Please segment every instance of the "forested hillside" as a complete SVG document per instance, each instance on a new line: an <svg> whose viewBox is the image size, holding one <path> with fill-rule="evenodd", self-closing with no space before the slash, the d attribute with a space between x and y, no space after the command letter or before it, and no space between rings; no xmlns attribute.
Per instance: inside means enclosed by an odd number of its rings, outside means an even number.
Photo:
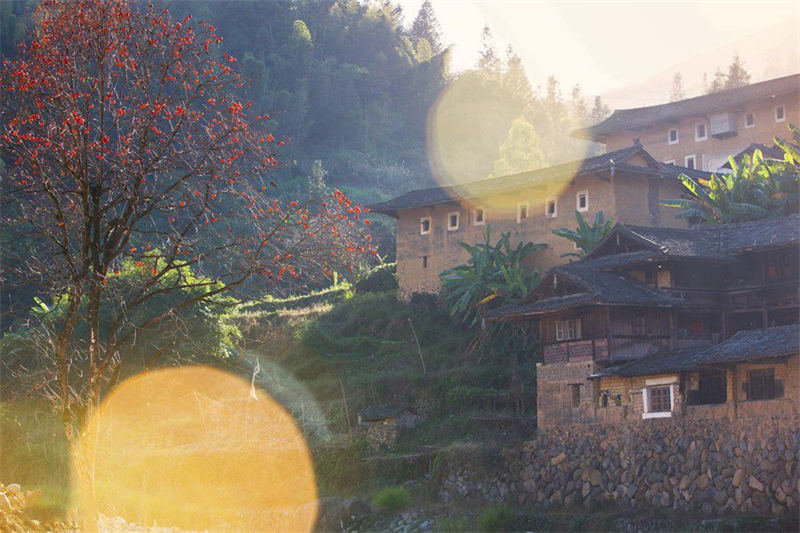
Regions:
<svg viewBox="0 0 800 533"><path fill-rule="evenodd" d="M588 104L578 86L563 95L556 78L529 81L514 50L496 51L489 28L475 28L476 33L483 31L483 49L472 71L454 73L448 70L449 44L443 41L433 8L426 1L418 13L404 13L396 4L345 0L218 1L183 0L166 3L176 20L188 15L210 21L224 38L222 49L235 58L248 81L240 98L251 101L256 111L270 115L271 129L284 142L277 155L280 167L275 179L284 197L309 196L328 186L340 188L357 201L370 204L412 189L446 182L470 180L518 172L583 156L599 147L568 137L571 129L601 119L608 111L599 100ZM0 3L0 52L6 58L14 56L16 43L23 39L35 1L13 0ZM394 258L392 221L375 220L373 236L382 256Z"/></svg>

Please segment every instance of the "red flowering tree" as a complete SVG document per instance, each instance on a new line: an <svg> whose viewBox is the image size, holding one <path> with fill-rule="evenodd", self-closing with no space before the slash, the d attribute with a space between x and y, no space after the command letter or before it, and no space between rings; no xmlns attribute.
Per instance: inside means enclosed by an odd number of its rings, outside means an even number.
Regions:
<svg viewBox="0 0 800 533"><path fill-rule="evenodd" d="M328 273L333 264L373 250L354 235L363 229L362 210L338 191L316 205L280 198L270 172L276 165L275 150L282 143L266 131L268 116L251 116L248 103L234 97L243 91L235 60L223 52L214 26L201 22L171 20L166 9L128 3L124 0L45 0L37 7L33 34L14 61L4 61L0 82L3 156L9 164L3 180L3 223L23 233L33 243L20 263L44 293L56 299L61 316L50 334L47 349L53 361L53 392L59 399L68 429L74 427L76 410L97 404L109 377L125 358L124 349L143 331L154 328L202 300L238 289L253 275L276 281L307 276L313 268ZM153 315L140 312L168 293L185 295ZM72 365L80 352L86 357L88 372L75 373ZM132 268L138 273L120 288L113 278Z"/></svg>

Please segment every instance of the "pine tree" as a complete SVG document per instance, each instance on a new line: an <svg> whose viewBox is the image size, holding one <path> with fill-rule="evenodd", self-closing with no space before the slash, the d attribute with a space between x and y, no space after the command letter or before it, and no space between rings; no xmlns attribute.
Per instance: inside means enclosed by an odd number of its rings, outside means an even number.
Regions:
<svg viewBox="0 0 800 533"><path fill-rule="evenodd" d="M745 69L737 52L734 57L732 63L729 65L726 80L725 78L724 88L728 89L740 87L750 84L750 74Z"/></svg>
<svg viewBox="0 0 800 533"><path fill-rule="evenodd" d="M609 116L610 110L608 106L602 102L601 96L597 95L594 100L594 104L589 116L589 122L592 124L596 124L602 121Z"/></svg>
<svg viewBox="0 0 800 533"><path fill-rule="evenodd" d="M488 25L485 25L482 32L480 57L478 64L479 69L485 72L493 74L498 73L500 69L500 62L494 47L494 38Z"/></svg>
<svg viewBox="0 0 800 533"><path fill-rule="evenodd" d="M547 161L541 147L541 141L539 136L536 132L534 126L522 117L518 117L512 124L506 140L499 149L499 158L494 164L494 172L496 176L507 175L526 171L542 167Z"/></svg>
<svg viewBox="0 0 800 533"><path fill-rule="evenodd" d="M430 47L432 54L437 55L442 51L441 38L441 29L430 0L425 0L422 5L411 27L411 36L416 39L425 39Z"/></svg>
<svg viewBox="0 0 800 533"><path fill-rule="evenodd" d="M678 72L673 75L672 87L669 99L670 102L675 102L684 99L685 95L684 90L682 84L682 76L680 72Z"/></svg>
<svg viewBox="0 0 800 533"><path fill-rule="evenodd" d="M513 47L509 45L506 52L506 69L504 78L504 82L509 91L516 97L526 102L532 99L533 95L532 89L530 83L523 67L521 58L517 55Z"/></svg>
<svg viewBox="0 0 800 533"><path fill-rule="evenodd" d="M706 88L707 94L715 93L725 89L726 81L726 76L724 72L718 67L711 82Z"/></svg>

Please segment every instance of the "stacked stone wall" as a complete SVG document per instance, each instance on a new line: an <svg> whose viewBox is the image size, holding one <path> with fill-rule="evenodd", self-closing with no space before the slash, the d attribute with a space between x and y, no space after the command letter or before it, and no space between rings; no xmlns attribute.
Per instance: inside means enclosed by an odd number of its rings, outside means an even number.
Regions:
<svg viewBox="0 0 800 533"><path fill-rule="evenodd" d="M585 426L545 430L519 448L503 450L501 468L477 470L470 460L450 461L440 489L445 500L457 498L512 502L526 507L617 506L638 509L658 508L697 512L709 516L731 513L747 513L780 515L797 513L800 494L798 467L800 460L800 420L795 417L768 417L736 424L728 420L652 420L637 426Z"/></svg>

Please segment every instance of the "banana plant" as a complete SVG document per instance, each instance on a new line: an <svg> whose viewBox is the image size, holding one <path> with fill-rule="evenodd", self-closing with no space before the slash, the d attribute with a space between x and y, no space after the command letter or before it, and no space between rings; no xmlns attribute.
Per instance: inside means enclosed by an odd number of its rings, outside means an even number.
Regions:
<svg viewBox="0 0 800 533"><path fill-rule="evenodd" d="M708 180L696 180L686 175L678 176L687 191L685 198L661 201L663 205L680 209L677 217L705 223L716 224L739 222L789 215L798 212L798 184L800 180L798 145L800 130L791 125L795 143L775 139L775 143L784 153L784 161L766 160L760 150L755 150L751 156L745 154L739 163L733 157L729 157L731 172L727 174L712 174Z"/></svg>
<svg viewBox="0 0 800 533"><path fill-rule="evenodd" d="M503 233L495 245L491 243L491 227L487 225L485 242L477 244L457 243L470 254L466 263L447 270L441 273L441 297L450 314L471 327L477 324L483 310L520 299L526 295L539 281L539 269L527 269L523 262L529 255L546 247L546 245L529 242L519 244L513 249L510 240L510 233Z"/></svg>
<svg viewBox="0 0 800 533"><path fill-rule="evenodd" d="M574 243L578 251L562 254L561 257L571 257L582 258L590 252L612 231L614 224L612 219L606 219L602 211L598 211L593 222L590 226L583 217L580 212L576 211L575 215L578 225L576 229L562 228L553 231L554 234L565 238Z"/></svg>

